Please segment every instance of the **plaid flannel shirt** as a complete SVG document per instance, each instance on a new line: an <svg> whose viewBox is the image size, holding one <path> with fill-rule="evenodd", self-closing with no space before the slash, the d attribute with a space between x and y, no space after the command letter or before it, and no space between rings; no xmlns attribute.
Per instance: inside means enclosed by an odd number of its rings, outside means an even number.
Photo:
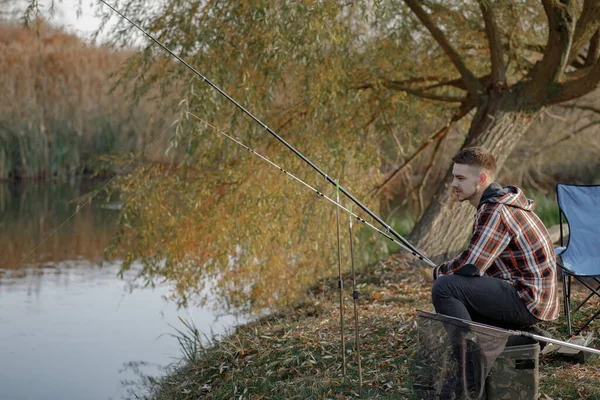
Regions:
<svg viewBox="0 0 600 400"><path fill-rule="evenodd" d="M547 229L533 210L535 206L532 200L527 199L519 188L509 186L504 188L500 197L494 197L483 200L478 206L473 229L473 235L467 248L455 258L436 267L433 273L434 277L451 274L468 264L475 265L480 276L484 274L507 281L516 288L520 297L531 313L540 320L552 320L558 317L559 310L557 298L556 271L556 258ZM495 188L502 188L497 183Z"/></svg>

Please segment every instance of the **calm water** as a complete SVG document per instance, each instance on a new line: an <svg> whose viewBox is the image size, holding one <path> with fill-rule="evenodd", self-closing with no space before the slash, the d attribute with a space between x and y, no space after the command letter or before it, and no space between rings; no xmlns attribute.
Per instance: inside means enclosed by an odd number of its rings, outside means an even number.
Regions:
<svg viewBox="0 0 600 400"><path fill-rule="evenodd" d="M177 342L170 334L176 332L169 325L184 328L178 317L193 319L201 332L218 334L240 322L231 316L218 317L208 309L177 310L175 306L163 300L167 287L153 289L131 288L135 271L123 281L117 277L118 263L102 262L103 251L115 228L117 210L100 202L84 208L33 254L23 265L17 266L21 258L35 248L44 237L67 218L75 206L70 200L87 193L94 185L72 183L50 186L0 184L0 399L127 399L131 381L139 381L139 373L155 375L179 357Z"/></svg>

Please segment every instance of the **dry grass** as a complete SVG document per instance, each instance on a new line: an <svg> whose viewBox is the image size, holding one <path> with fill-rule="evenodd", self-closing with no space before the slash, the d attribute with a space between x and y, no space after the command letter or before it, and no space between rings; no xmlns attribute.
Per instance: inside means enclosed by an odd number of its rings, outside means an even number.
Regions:
<svg viewBox="0 0 600 400"><path fill-rule="evenodd" d="M161 130L162 126L157 126L156 107L145 98L138 104L132 104L128 97L127 89L121 86L110 92L114 83L111 77L124 63L132 53L127 51L114 51L109 48L87 45L77 38L41 21L38 32L4 22L0 27L0 82L3 92L0 98L0 180L19 178L43 178L61 175L74 175L92 169L91 162L97 155L123 153L139 149Z"/></svg>
<svg viewBox="0 0 600 400"><path fill-rule="evenodd" d="M239 327L231 335L214 340L196 356L173 369L169 375L156 380L146 380L147 398L160 399L306 399L342 399L359 397L358 373L353 350L354 341L352 299L347 295L345 308L347 351L347 378L342 376L338 294L335 280L328 280L324 286L326 290L312 292L304 303ZM375 265L360 274L359 324L364 385L362 397L381 399L415 399L411 386L410 366L416 342L416 309L431 309L429 298L431 284L421 269L410 266L402 258ZM541 396L552 399L595 398L600 395L600 363L596 358L583 365L574 365L551 356L543 356L541 360ZM565 324L562 320L548 327L560 337ZM598 335L598 322L593 326Z"/></svg>

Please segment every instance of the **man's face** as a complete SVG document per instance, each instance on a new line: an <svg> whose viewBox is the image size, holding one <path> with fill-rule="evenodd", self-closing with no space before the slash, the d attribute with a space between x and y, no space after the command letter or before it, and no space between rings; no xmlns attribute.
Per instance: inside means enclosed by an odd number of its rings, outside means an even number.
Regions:
<svg viewBox="0 0 600 400"><path fill-rule="evenodd" d="M458 201L462 202L466 200L469 200L475 196L480 186L480 177L482 170L476 166L455 163L453 167L453 178L452 183L453 191L456 196Z"/></svg>

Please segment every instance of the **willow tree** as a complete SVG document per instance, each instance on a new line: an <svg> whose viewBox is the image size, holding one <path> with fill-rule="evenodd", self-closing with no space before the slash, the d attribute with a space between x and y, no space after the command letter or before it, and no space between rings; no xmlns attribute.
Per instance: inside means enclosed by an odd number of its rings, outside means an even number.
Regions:
<svg viewBox="0 0 600 400"><path fill-rule="evenodd" d="M574 1L543 0L539 1L490 1L468 2L403 0L406 5L439 46L459 76L455 79L445 80L437 74L412 76L409 81L401 82L390 80L383 81L389 89L410 91L414 95L458 104L456 113L450 121L451 125L473 110L473 114L463 147L477 145L487 147L497 158L499 166L503 164L537 115L544 107L576 99L598 88L600 81L599 38L600 16L600 2L594 0ZM470 211L452 202L449 187L451 176L450 169L443 183L433 199L431 204L411 234L412 241L433 256L455 251L466 239L465 227ZM444 87L454 96L433 96ZM424 83L419 85L409 85L405 82Z"/></svg>
<svg viewBox="0 0 600 400"><path fill-rule="evenodd" d="M405 173L412 160L428 156L439 160L452 127L468 125L468 133L458 137L458 146L482 145L488 147L502 164L540 110L549 105L572 100L594 89L600 79L598 56L598 5L596 1L506 0L492 2L462 1L298 1L168 0L151 8L142 0L120 0L113 4L236 99L377 212L377 198L368 198ZM129 84L136 99L158 88L165 93L156 100L177 99L165 106L165 115L180 112L176 131L170 134L173 165L147 162L122 181L123 208L120 239L130 250L128 261L143 260L142 276L151 284L164 279L176 283L176 295L185 297L202 292L203 284L214 278L214 287L236 305L245 306L247 298L268 306L274 302L259 300L261 293L273 293L277 302L289 300L294 288L335 271L335 212L302 187L275 175L266 164L205 126L186 117L190 110L334 197L334 191L263 131L157 46L148 41L123 72L119 84ZM463 244L468 228L468 211L451 202L447 184L451 169L448 161L437 193L410 237L430 257L450 252ZM109 33L115 46L141 45L128 22L118 19ZM382 160L394 142L406 151L399 166L382 176ZM107 21L116 15L100 3L98 8ZM426 183L433 168L421 172Z"/></svg>
<svg viewBox="0 0 600 400"><path fill-rule="evenodd" d="M183 302L211 288L228 306L259 308L296 301L300 289L336 272L335 210L330 204L208 126L212 125L239 140L334 199L336 190L272 137L157 46L148 43L123 72L120 83L130 85L135 98L143 97L149 88L160 87L164 92L177 100L165 106L165 113L180 112L177 127L170 135L174 165L146 163L124 178L120 187L124 204L118 241L129 249L127 268L135 260L143 261L142 276L150 284L165 280L175 283L175 297ZM317 3L257 1L168 1L156 11L142 7L143 1L124 1L118 7L261 119L356 196L365 199L372 182L380 179L379 133L380 109L385 109L390 121L396 121L406 108L402 93L357 90L354 84L366 75L361 61L366 59L360 37L368 26L360 21L364 8L332 2ZM122 19L113 30L115 44L131 45L131 29ZM187 110L207 121L207 125L187 116ZM100 8L110 18L110 9Z"/></svg>

